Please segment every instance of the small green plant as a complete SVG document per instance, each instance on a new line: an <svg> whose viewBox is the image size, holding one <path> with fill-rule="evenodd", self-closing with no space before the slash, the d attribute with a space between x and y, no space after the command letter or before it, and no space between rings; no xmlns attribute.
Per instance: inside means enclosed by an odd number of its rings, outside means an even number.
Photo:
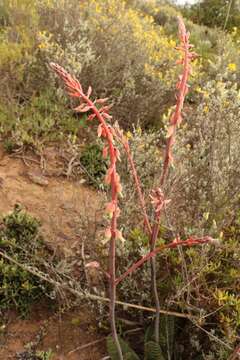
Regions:
<svg viewBox="0 0 240 360"><path fill-rule="evenodd" d="M171 357L174 351L174 340L175 322L173 316L161 316L160 319L159 328L160 338L159 343L156 343L154 339L154 323L151 324L147 329L145 333L144 340L144 360L165 360ZM140 358L130 346L127 342L120 338L120 342L124 358L124 359L135 360L139 360ZM116 347L111 337L107 338L107 349L110 356L112 360L119 360Z"/></svg>
<svg viewBox="0 0 240 360"><path fill-rule="evenodd" d="M17 147L16 143L14 142L12 138L6 138L3 142L3 146L5 151L10 154L13 152L14 152L14 151Z"/></svg>
<svg viewBox="0 0 240 360"><path fill-rule="evenodd" d="M49 253L44 244L43 239L39 232L39 221L24 211L17 204L13 212L4 217L2 223L0 233L0 309L6 309L12 307L17 308L23 316L28 312L29 305L41 298L50 291L50 286L29 272L18 266L18 263L23 264L28 267L31 267L38 263L38 258L43 258L48 259ZM8 261L9 256L13 261Z"/></svg>
<svg viewBox="0 0 240 360"><path fill-rule="evenodd" d="M29 350L22 352L17 355L17 360L51 360L53 356L53 353L51 349L50 349L46 351L41 351Z"/></svg>
<svg viewBox="0 0 240 360"><path fill-rule="evenodd" d="M134 351L128 344L127 342L120 338L119 339L120 344L122 351L122 353L124 357L124 359L131 360L139 360L139 358L137 354ZM116 346L114 341L113 341L112 337L108 337L107 340L107 349L110 356L112 360L117 360L119 359L118 350Z"/></svg>
<svg viewBox="0 0 240 360"><path fill-rule="evenodd" d="M47 351L37 351L36 354L39 359L40 360L51 360L51 359L53 355L53 353L51 349Z"/></svg>

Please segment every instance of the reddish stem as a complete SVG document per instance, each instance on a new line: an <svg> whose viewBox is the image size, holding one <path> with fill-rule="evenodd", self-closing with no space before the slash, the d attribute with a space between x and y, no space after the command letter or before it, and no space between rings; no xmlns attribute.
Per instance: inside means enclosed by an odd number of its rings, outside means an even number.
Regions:
<svg viewBox="0 0 240 360"><path fill-rule="evenodd" d="M157 286L157 277L156 272L157 274L156 265L156 260L155 256L150 259L151 265L151 282L154 299L156 310L156 315L154 327L155 327L154 336L155 334L155 342L159 344L159 334L160 314L160 303ZM159 225L161 213L160 210L158 213L156 210L155 215L155 222L152 228L152 233L150 237L149 236L150 248L151 252L154 252L158 235L159 229Z"/></svg>
<svg viewBox="0 0 240 360"><path fill-rule="evenodd" d="M144 218L144 222L147 228L149 234L151 234L152 231L148 216L146 209L146 205L139 178L137 172L132 156L128 143L124 147L126 151L128 158L129 163L131 167L132 173L135 183L138 195Z"/></svg>
<svg viewBox="0 0 240 360"><path fill-rule="evenodd" d="M114 127L118 138L122 144L125 151L127 155L128 161L131 168L132 174L135 184L138 195L139 200L143 215L144 219L144 224L146 225L149 235L150 236L151 236L152 230L147 212L145 200L140 181L135 165L131 151L128 141L119 129L118 127Z"/></svg>
<svg viewBox="0 0 240 360"><path fill-rule="evenodd" d="M195 238L190 238L184 241L174 241L170 243L156 248L152 251L148 253L135 263L125 272L116 279L116 285L117 285L127 277L127 276L131 274L136 270L144 263L150 259L154 257L160 252L161 252L166 249L175 248L179 246L184 246L189 247L206 243L211 243L215 240L210 237L206 236L207 237L193 239Z"/></svg>

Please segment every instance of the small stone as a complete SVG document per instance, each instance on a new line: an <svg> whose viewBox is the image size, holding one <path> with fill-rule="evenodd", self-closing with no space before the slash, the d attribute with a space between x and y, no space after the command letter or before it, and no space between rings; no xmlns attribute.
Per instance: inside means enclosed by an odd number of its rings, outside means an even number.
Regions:
<svg viewBox="0 0 240 360"><path fill-rule="evenodd" d="M46 178L41 175L32 173L33 172L28 172L27 174L29 179L34 183L41 186L47 186L49 182L48 181Z"/></svg>
<svg viewBox="0 0 240 360"><path fill-rule="evenodd" d="M70 210L74 209L74 204L71 202L65 202L61 204L60 207L64 210Z"/></svg>

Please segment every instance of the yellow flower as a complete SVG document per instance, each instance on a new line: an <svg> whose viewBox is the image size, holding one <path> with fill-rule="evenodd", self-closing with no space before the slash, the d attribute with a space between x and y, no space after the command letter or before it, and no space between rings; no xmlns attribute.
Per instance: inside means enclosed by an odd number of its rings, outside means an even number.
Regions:
<svg viewBox="0 0 240 360"><path fill-rule="evenodd" d="M201 87L199 86L197 87L196 87L195 91L199 93L202 93L203 91Z"/></svg>
<svg viewBox="0 0 240 360"><path fill-rule="evenodd" d="M43 49L47 47L48 46L44 43L40 43L38 46L39 49Z"/></svg>
<svg viewBox="0 0 240 360"><path fill-rule="evenodd" d="M232 72L236 71L237 67L238 66L234 63L229 63L228 66L228 70L232 71Z"/></svg>
<svg viewBox="0 0 240 360"><path fill-rule="evenodd" d="M204 113L208 113L209 111L209 109L207 105L204 107Z"/></svg>
<svg viewBox="0 0 240 360"><path fill-rule="evenodd" d="M141 137L142 131L141 126L140 128L139 126L136 130L138 135L140 135Z"/></svg>
<svg viewBox="0 0 240 360"><path fill-rule="evenodd" d="M132 134L129 130L126 134L126 136L129 140L130 139L132 138Z"/></svg>

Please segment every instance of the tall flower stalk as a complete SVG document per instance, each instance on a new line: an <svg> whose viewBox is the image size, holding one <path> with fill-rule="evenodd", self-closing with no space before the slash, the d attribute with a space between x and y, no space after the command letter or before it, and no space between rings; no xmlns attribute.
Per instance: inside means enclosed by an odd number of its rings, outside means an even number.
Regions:
<svg viewBox="0 0 240 360"><path fill-rule="evenodd" d="M152 192L152 201L155 208L154 223L152 227L152 233L150 239L150 250L154 252L159 231L159 226L162 208L163 210L169 201L165 199L164 194L162 190L164 187L167 177L170 165L173 160L172 149L174 144L177 127L182 123L182 113L185 97L188 91L188 79L191 72L191 61L196 57L195 53L191 52L192 45L189 42L190 33L187 33L184 23L181 17L178 17L179 26L178 29L180 44L176 49L181 52L181 59L176 63L183 65L183 70L182 75L179 76L179 80L176 86L178 92L176 97L177 99L175 109L171 116L167 136L167 141L163 163L162 173L160 179L160 187ZM159 343L159 333L160 311L160 302L157 288L156 269L156 259L154 256L151 260L151 279L154 299L156 307L155 330L155 341Z"/></svg>
<svg viewBox="0 0 240 360"><path fill-rule="evenodd" d="M167 136L167 140L163 163L163 168L159 183L159 188L152 190L151 195L150 195L154 209L154 217L153 224L150 224L146 209L145 201L138 175L132 156L129 145L128 140L119 129L117 126L117 134L126 152L138 195L144 218L144 222L148 231L149 239L149 245L151 253L155 252L157 238L158 238L161 215L162 211L166 206L170 200L165 199L163 190L167 177L170 166L173 160L172 150L175 140L176 131L182 120L182 113L185 97L188 91L188 79L191 72L191 61L196 57L195 53L191 51L192 46L189 42L190 35L186 30L185 26L181 17L178 18L179 26L179 36L180 44L176 49L181 52L181 58L176 62L184 67L183 68L182 75L179 76L179 80L176 86L177 90L177 100L175 108L171 116ZM150 257L151 269L151 283L156 310L155 327L155 341L159 343L160 302L157 288L156 269L156 258L155 257Z"/></svg>
<svg viewBox="0 0 240 360"><path fill-rule="evenodd" d="M110 164L105 177L105 183L111 186L111 201L106 206L106 212L111 219L110 226L106 228L105 235L109 242L109 273L108 271L110 304L109 310L112 335L118 351L119 359L123 360L123 357L116 329L115 313L116 291L116 240L122 237L121 233L117 228L117 220L120 214L120 210L118 206L118 196L122 190L119 173L117 173L116 164L120 157L119 151L115 145L114 140L114 130L110 124L111 117L108 112L110 108L110 106L105 105L107 99L98 99L93 102L90 98L92 91L91 87L88 88L87 94L84 93L81 84L66 71L61 67L55 63L51 63L50 66L59 76L64 81L68 94L72 97L79 98L80 102L79 106L75 108L75 112L85 113L90 111L90 114L87 120L92 121L95 117L99 123L97 132L98 136L103 138L106 144L103 150L103 157L105 158L109 155ZM97 104L101 106L99 110Z"/></svg>

